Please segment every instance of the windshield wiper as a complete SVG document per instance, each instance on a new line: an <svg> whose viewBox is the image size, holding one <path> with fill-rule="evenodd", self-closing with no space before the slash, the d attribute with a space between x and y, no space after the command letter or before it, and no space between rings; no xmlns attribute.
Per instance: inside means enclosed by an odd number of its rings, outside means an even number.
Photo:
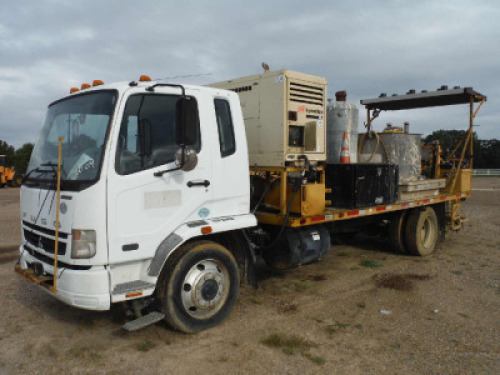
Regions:
<svg viewBox="0 0 500 375"><path fill-rule="evenodd" d="M36 172L41 174L43 175L49 173L54 173L56 172L52 169L48 170L44 169L39 168L41 167L36 167L27 173L24 177L22 182L24 185L24 183L32 173ZM42 164L41 166L46 166Z"/></svg>

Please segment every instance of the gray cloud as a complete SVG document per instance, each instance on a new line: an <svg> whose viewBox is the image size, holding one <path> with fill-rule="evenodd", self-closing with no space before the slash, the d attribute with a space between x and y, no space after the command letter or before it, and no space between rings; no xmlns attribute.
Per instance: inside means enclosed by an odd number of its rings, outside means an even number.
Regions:
<svg viewBox="0 0 500 375"><path fill-rule="evenodd" d="M489 97L477 120L479 137L484 138L500 138L498 127L500 100L500 26L500 5L494 0L471 4L467 1L418 1L395 0L381 2L359 1L273 1L254 1L250 3L223 1L198 2L194 1L97 1L71 2L53 1L6 1L0 7L0 138L18 146L27 141L35 141L47 104L67 93L70 87L99 78L107 82L137 79L141 73L157 78L206 73L210 75L174 80L201 84L261 72L260 63L265 60L273 69L288 68L326 77L329 82L329 96L344 88L349 92L349 100L358 103L361 98L377 96L381 92L402 93L410 89L434 89L442 84L472 86ZM428 133L437 129L466 128L468 109L464 106L385 114L374 124L379 130L386 121L400 122L410 119L416 132Z"/></svg>

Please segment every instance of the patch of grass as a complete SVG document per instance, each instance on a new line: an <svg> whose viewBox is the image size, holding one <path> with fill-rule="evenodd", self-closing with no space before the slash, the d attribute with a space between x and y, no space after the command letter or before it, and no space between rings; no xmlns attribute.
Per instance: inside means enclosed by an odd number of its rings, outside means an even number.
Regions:
<svg viewBox="0 0 500 375"><path fill-rule="evenodd" d="M469 319L469 315L464 313L459 313L457 314L465 319Z"/></svg>
<svg viewBox="0 0 500 375"><path fill-rule="evenodd" d="M250 297L249 298L249 302L250 302L257 305L261 305L262 303L259 299L253 296L252 296Z"/></svg>
<svg viewBox="0 0 500 375"><path fill-rule="evenodd" d="M326 361L324 358L324 357L312 355L312 354L308 352L304 352L306 353L303 353L303 356L312 362L318 365L323 365L327 362Z"/></svg>
<svg viewBox="0 0 500 375"><path fill-rule="evenodd" d="M225 355L222 355L222 356L218 358L218 362L228 362L229 358Z"/></svg>
<svg viewBox="0 0 500 375"><path fill-rule="evenodd" d="M303 282L296 282L295 285L295 290L298 292L303 292L307 290L311 287L311 284L309 282L305 281Z"/></svg>
<svg viewBox="0 0 500 375"><path fill-rule="evenodd" d="M67 355L70 357L78 359L82 359L86 361L96 362L102 360L101 349L98 347L87 345L75 345L68 350Z"/></svg>
<svg viewBox="0 0 500 375"><path fill-rule="evenodd" d="M142 352L146 352L152 349L157 346L156 342L148 339L144 339L138 342L137 341L136 348L137 350Z"/></svg>
<svg viewBox="0 0 500 375"><path fill-rule="evenodd" d="M355 305L359 308L363 308L362 309L366 308L366 303L362 302L360 302Z"/></svg>
<svg viewBox="0 0 500 375"><path fill-rule="evenodd" d="M488 264L481 264L480 267L483 268L490 267L490 265Z"/></svg>
<svg viewBox="0 0 500 375"><path fill-rule="evenodd" d="M463 271L461 270L455 270L450 272L456 275L462 275L463 273Z"/></svg>
<svg viewBox="0 0 500 375"><path fill-rule="evenodd" d="M413 261L416 263L423 263L425 262L426 263L431 261L428 259L414 259Z"/></svg>
<svg viewBox="0 0 500 375"><path fill-rule="evenodd" d="M372 268L380 268L382 265L379 263L375 261L368 260L364 259L366 260L362 260L359 265L363 267Z"/></svg>
<svg viewBox="0 0 500 375"><path fill-rule="evenodd" d="M364 327L360 324L356 324L355 326L354 324L354 328L359 329L357 330L362 330L363 328Z"/></svg>
<svg viewBox="0 0 500 375"><path fill-rule="evenodd" d="M313 318L311 319L318 323L323 323L324 320L319 318Z"/></svg>
<svg viewBox="0 0 500 375"><path fill-rule="evenodd" d="M348 328L350 325L345 323L337 322L335 324L329 325L325 327L325 331L329 334L331 335L339 331L340 330Z"/></svg>
<svg viewBox="0 0 500 375"><path fill-rule="evenodd" d="M342 257L346 257L350 255L348 252L344 251L340 251L335 255Z"/></svg>
<svg viewBox="0 0 500 375"><path fill-rule="evenodd" d="M390 347L394 349L399 350L401 348L401 344L397 343L393 343L395 344L391 344Z"/></svg>
<svg viewBox="0 0 500 375"><path fill-rule="evenodd" d="M355 267L351 267L350 270L358 270L361 268L359 267L353 266Z"/></svg>
<svg viewBox="0 0 500 375"><path fill-rule="evenodd" d="M315 344L298 336L294 335L289 335L278 333L271 333L260 341L263 344L267 346L277 348L281 348L284 353L289 355L293 355L297 350L302 352L316 346Z"/></svg>

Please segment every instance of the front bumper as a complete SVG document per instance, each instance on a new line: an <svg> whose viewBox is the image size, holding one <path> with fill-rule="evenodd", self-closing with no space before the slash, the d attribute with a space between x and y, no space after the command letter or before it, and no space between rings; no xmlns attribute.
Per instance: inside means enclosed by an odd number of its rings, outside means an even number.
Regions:
<svg viewBox="0 0 500 375"><path fill-rule="evenodd" d="M84 270L75 270L59 265L57 271L56 291L53 287L53 279L54 269L53 265L40 260L30 254L21 247L21 256L19 262L14 270L26 280L31 283L41 286L43 290L66 304L80 308L90 310L110 310L110 292L109 287L110 283L108 270L103 267ZM33 270L33 265L37 263L42 265L43 269L43 275L37 277Z"/></svg>

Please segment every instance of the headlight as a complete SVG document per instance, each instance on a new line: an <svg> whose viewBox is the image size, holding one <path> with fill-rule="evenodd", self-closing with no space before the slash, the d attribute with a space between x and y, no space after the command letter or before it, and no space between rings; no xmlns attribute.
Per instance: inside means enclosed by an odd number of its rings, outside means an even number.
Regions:
<svg viewBox="0 0 500 375"><path fill-rule="evenodd" d="M96 232L93 230L82 230L72 229L72 241L71 258L78 258L82 259L87 258L92 258L96 253Z"/></svg>

